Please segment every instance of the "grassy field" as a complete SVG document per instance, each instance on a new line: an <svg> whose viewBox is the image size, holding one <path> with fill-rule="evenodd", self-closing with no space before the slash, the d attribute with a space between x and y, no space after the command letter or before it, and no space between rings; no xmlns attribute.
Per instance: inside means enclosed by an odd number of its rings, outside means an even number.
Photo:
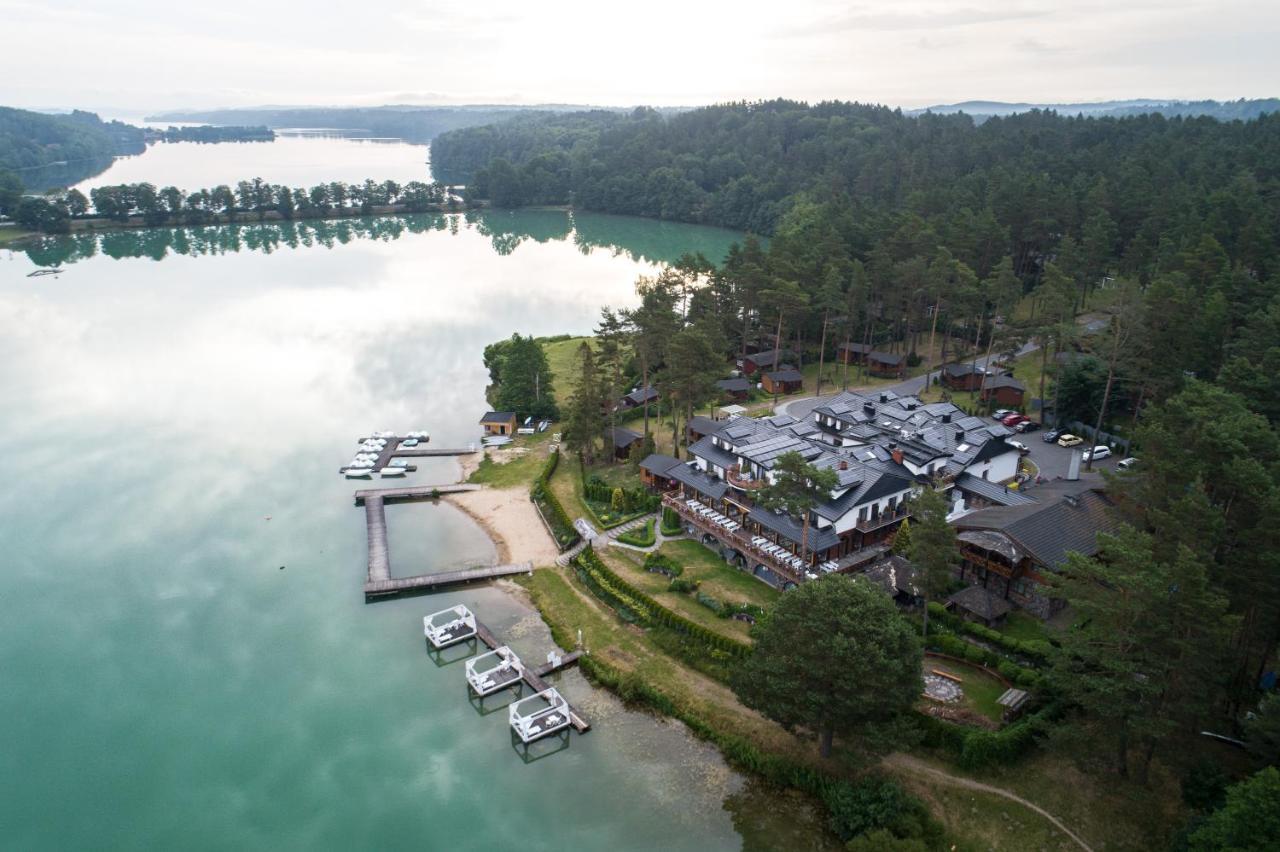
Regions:
<svg viewBox="0 0 1280 852"><path fill-rule="evenodd" d="M543 344L543 349L553 376L554 394L558 405L565 406L573 391L574 377L577 371L575 364L577 353L582 341L591 341L594 347L594 338L578 337Z"/></svg>
<svg viewBox="0 0 1280 852"><path fill-rule="evenodd" d="M986 792L946 786L917 777L907 777L905 786L928 804L935 817L941 821L951 835L967 840L967 848L1016 852L1023 850L1079 850L1078 846L1043 817L998 795Z"/></svg>
<svg viewBox="0 0 1280 852"><path fill-rule="evenodd" d="M530 485L537 476L547 459L549 445L553 433L550 427L547 431L530 436L517 436L512 444L499 448L489 449L476 471L467 479L469 483L490 485L495 488L506 488L521 485Z"/></svg>
<svg viewBox="0 0 1280 852"><path fill-rule="evenodd" d="M743 571L728 565L715 553L696 541L688 540L677 540L664 543L658 552L673 559L685 568L682 578L700 581L705 592L719 599L736 603L749 603L769 608L781 594L777 590Z"/></svg>
<svg viewBox="0 0 1280 852"><path fill-rule="evenodd" d="M1004 634L1020 641L1033 640L1048 641L1049 633L1044 622L1037 618L1023 611L1015 610L1006 617L1005 625L999 631Z"/></svg>
<svg viewBox="0 0 1280 852"><path fill-rule="evenodd" d="M926 656L924 662L924 671L939 670L959 677L964 694L964 706L996 722L1001 721L1003 709L996 701L1008 688L1000 681L979 668L950 660L946 660L931 656Z"/></svg>

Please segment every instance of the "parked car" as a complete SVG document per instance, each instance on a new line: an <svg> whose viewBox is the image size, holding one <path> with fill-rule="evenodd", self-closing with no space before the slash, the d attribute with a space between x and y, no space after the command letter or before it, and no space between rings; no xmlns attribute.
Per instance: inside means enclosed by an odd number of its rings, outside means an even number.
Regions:
<svg viewBox="0 0 1280 852"><path fill-rule="evenodd" d="M1028 419L1020 423L1015 428L1016 431L1022 433L1026 433L1035 431L1041 428L1040 424L1036 421Z"/></svg>
<svg viewBox="0 0 1280 852"><path fill-rule="evenodd" d="M1063 434L1057 441L1058 445L1062 447L1074 447L1083 443L1084 439L1080 437L1069 434Z"/></svg>
<svg viewBox="0 0 1280 852"><path fill-rule="evenodd" d="M1000 421L1005 427L1013 428L1030 419L1020 413L1011 413Z"/></svg>
<svg viewBox="0 0 1280 852"><path fill-rule="evenodd" d="M1015 448L1019 451L1020 455L1025 455L1029 454L1030 450L1024 443L1014 440L1006 439L1006 443Z"/></svg>
<svg viewBox="0 0 1280 852"><path fill-rule="evenodd" d="M1063 431L1059 429L1051 429L1043 434L1042 439L1045 443L1056 443L1063 434Z"/></svg>
<svg viewBox="0 0 1280 852"><path fill-rule="evenodd" d="M1117 468L1120 470L1128 470L1137 465L1139 460L1134 457L1128 457L1117 462Z"/></svg>
<svg viewBox="0 0 1280 852"><path fill-rule="evenodd" d="M1083 459L1087 461L1096 461L1111 456L1111 451L1109 447L1102 445L1097 445L1090 450L1086 450L1083 454Z"/></svg>
<svg viewBox="0 0 1280 852"><path fill-rule="evenodd" d="M1012 414L1017 413L1013 410L1009 409L997 409L991 416L998 421L1003 421L1004 418Z"/></svg>

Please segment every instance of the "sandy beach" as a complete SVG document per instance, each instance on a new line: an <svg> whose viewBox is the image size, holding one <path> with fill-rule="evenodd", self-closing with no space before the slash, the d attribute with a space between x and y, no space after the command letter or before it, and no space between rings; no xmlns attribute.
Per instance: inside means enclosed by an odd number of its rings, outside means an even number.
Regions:
<svg viewBox="0 0 1280 852"><path fill-rule="evenodd" d="M476 491L447 495L443 498L462 509L487 532L497 546L499 563L530 561L537 567L552 566L559 552L543 524L525 488L493 489L486 488Z"/></svg>

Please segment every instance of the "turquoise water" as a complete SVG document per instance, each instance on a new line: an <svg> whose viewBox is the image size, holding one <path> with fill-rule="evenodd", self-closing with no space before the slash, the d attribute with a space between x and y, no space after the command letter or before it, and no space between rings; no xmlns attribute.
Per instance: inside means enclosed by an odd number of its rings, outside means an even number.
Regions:
<svg viewBox="0 0 1280 852"><path fill-rule="evenodd" d="M359 436L373 429L428 429L440 445L473 440L484 405L482 347L511 333L588 332L602 304L629 305L635 277L688 250L724 251L732 233L634 220L537 212L315 224L124 233L46 241L29 253L0 251L0 448L8 483L0 493L0 672L0 830L9 849L350 849L631 849L810 848L824 843L807 808L745 780L680 726L627 710L572 671L560 676L560 688L592 718L595 730L528 764L511 748L504 711L481 716L467 700L460 663L438 667L424 650L422 615L464 601L529 659L541 659L552 643L535 611L494 586L366 605L361 594L365 560L363 513L352 506L353 483L335 474ZM494 559L493 546L477 527L450 506L392 506L393 565L407 574ZM457 476L453 461L428 462L410 481L442 482ZM41 262L63 265L58 276L27 277Z"/></svg>

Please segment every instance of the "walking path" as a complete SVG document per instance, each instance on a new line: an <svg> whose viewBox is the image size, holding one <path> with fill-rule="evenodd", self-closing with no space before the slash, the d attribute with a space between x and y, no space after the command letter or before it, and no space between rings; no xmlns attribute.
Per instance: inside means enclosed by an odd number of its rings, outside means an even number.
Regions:
<svg viewBox="0 0 1280 852"><path fill-rule="evenodd" d="M1019 804L1037 813L1074 841L1086 852L1093 852L1090 846L1068 828L1057 818L1037 805L1007 790L967 778L949 774L909 755L896 753L887 757L884 762L895 768L918 774L926 775L950 785L999 796Z"/></svg>
<svg viewBox="0 0 1280 852"><path fill-rule="evenodd" d="M611 529L602 534L595 530L594 526L584 518L579 518L574 521L574 526L582 536L581 540L571 548L560 555L556 560L557 565L564 567L589 544L596 544L629 548L642 551L646 551L654 548L640 548L614 541L619 535L642 526L650 519L655 519L655 534L657 543L661 542L661 532L656 513L650 513Z"/></svg>

